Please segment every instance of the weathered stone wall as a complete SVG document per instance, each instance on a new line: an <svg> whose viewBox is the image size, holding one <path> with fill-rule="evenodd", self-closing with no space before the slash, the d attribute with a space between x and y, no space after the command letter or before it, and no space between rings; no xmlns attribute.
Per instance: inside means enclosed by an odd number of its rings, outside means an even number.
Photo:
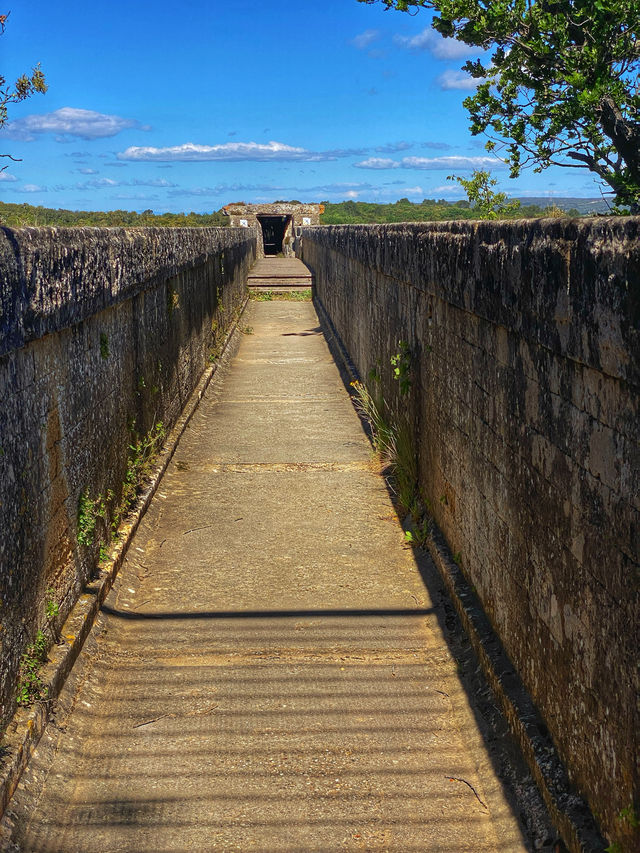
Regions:
<svg viewBox="0 0 640 853"><path fill-rule="evenodd" d="M94 567L100 540L104 543L111 513L120 496L128 462L129 445L161 422L167 429L172 427L244 297L247 272L255 257L256 231L244 229L69 229L35 228L20 230L2 228L0 232L0 722L4 723L13 710L12 692L22 651L42 624L47 600L57 603L64 619ZM90 546L77 543L79 495L93 501L100 497L105 501L105 519L98 517L96 533Z"/></svg>
<svg viewBox="0 0 640 853"><path fill-rule="evenodd" d="M638 727L637 676L640 509L640 218L499 223L445 223L422 225L325 227L305 229L302 258L312 270L318 295L363 378L379 363L385 396L392 401L398 392L388 361L402 339L411 346L413 384L407 405L416 427L422 491L454 554L459 552L464 570L546 722L572 778L611 837L630 836L629 821L619 814L638 799L637 738Z"/></svg>

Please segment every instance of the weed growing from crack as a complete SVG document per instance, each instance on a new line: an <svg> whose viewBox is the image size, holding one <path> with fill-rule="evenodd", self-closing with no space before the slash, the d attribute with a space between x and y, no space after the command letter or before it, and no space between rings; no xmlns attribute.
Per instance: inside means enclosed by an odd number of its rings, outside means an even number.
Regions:
<svg viewBox="0 0 640 853"><path fill-rule="evenodd" d="M77 523L77 540L81 545L89 546L93 545L97 514L95 507L96 502L90 499L88 495L88 490L84 489L80 494L78 500Z"/></svg>
<svg viewBox="0 0 640 853"><path fill-rule="evenodd" d="M19 679L16 697L16 701L19 706L26 707L37 701L48 699L48 689L42 680L40 673L40 668L47 661L48 641L44 632L39 629L33 642L28 645L21 658Z"/></svg>
<svg viewBox="0 0 640 853"><path fill-rule="evenodd" d="M180 301L179 294L172 284L167 287L167 294L166 298L167 310L169 316L172 316L173 312L180 307Z"/></svg>
<svg viewBox="0 0 640 853"><path fill-rule="evenodd" d="M425 546L433 530L433 521L427 514L419 521L414 523L412 529L405 531L405 543L420 547Z"/></svg>
<svg viewBox="0 0 640 853"><path fill-rule="evenodd" d="M390 362L393 368L393 378L399 382L401 396L407 396L411 388L411 380L410 376L411 370L411 354L407 343L402 340L398 342L398 352L391 357Z"/></svg>
<svg viewBox="0 0 640 853"><path fill-rule="evenodd" d="M109 356L110 352L109 347L108 337L106 333L100 333L100 352L101 358L106 360Z"/></svg>
<svg viewBox="0 0 640 853"><path fill-rule="evenodd" d="M114 512L112 523L112 529L114 533L122 520L134 503L138 495L141 486L147 480L151 473L155 459L166 435L166 431L162 422L158 422L145 436L136 439L129 446L129 455L120 503Z"/></svg>
<svg viewBox="0 0 640 853"><path fill-rule="evenodd" d="M374 448L386 464L391 475L392 487L402 508L411 513L416 521L420 520L423 514L420 502L418 483L418 465L412 426L405 413L393 410L384 399L380 390L380 373L375 369L369 373L370 387L378 389L372 393L364 383L357 381L351 383L355 393L354 406L369 424ZM411 353L405 341L399 341L398 352L390 358L394 378L399 384L400 398L408 396L411 388Z"/></svg>
<svg viewBox="0 0 640 853"><path fill-rule="evenodd" d="M48 621L50 622L56 618L59 614L59 605L54 601L53 596L55 592L52 588L46 590L47 599L45 605L45 615Z"/></svg>

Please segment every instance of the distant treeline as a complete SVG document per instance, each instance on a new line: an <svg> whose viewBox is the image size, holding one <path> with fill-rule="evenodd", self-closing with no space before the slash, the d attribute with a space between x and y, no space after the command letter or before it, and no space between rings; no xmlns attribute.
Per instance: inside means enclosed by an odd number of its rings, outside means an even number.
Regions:
<svg viewBox="0 0 640 853"><path fill-rule="evenodd" d="M0 224L13 227L41 226L142 227L197 227L228 226L230 219L219 211L206 214L190 213L174 213L154 214L152 210L146 210L141 213L123 210L109 211L74 211L62 209L54 209L26 204L14 204L0 202Z"/></svg>
<svg viewBox="0 0 640 853"><path fill-rule="evenodd" d="M228 226L230 219L220 211L209 213L172 213L154 214L152 210L146 210L140 213L122 210L110 211L74 211L33 206L26 203L18 204L0 202L0 225L15 227L40 226L147 227L195 227ZM324 202L325 210L319 221L323 224L379 224L405 222L474 219L479 218L467 200L452 202L444 200L426 199L416 204L404 198L392 203L384 204L350 201L336 203ZM520 206L510 218L533 218L545 216L579 216L582 212L575 208L564 210L554 205L543 207L533 203Z"/></svg>
<svg viewBox="0 0 640 853"><path fill-rule="evenodd" d="M451 202L445 200L425 199L419 203L413 203L405 197L394 203L383 204L349 201L338 203L324 202L325 210L320 219L322 224L378 224L407 222L470 219L479 218L467 200ZM574 208L565 211L553 205L544 208L536 204L529 204L520 206L509 218L533 218L545 216L579 216L580 212Z"/></svg>

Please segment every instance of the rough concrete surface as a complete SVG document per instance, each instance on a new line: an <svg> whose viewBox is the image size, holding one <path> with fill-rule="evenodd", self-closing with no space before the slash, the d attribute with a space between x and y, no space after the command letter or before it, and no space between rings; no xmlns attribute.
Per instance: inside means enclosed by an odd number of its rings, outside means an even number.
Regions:
<svg viewBox="0 0 640 853"><path fill-rule="evenodd" d="M13 827L13 850L79 853L115 851L262 850L518 851L526 848L483 743L438 620L438 606L430 599L362 430L322 336L311 303L253 303L239 351L222 384L211 385L183 438L134 540L117 585L106 602L103 629L83 659L54 729L44 738L4 821Z"/></svg>

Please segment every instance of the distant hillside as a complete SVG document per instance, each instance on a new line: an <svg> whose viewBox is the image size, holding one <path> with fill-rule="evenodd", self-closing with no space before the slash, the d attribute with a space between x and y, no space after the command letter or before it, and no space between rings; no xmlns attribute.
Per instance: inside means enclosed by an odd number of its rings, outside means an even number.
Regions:
<svg viewBox="0 0 640 853"><path fill-rule="evenodd" d="M548 197L522 197L518 199L523 206L532 205L543 208L553 205L565 211L576 210L582 215L597 214L605 214L610 212L610 205L602 198Z"/></svg>

